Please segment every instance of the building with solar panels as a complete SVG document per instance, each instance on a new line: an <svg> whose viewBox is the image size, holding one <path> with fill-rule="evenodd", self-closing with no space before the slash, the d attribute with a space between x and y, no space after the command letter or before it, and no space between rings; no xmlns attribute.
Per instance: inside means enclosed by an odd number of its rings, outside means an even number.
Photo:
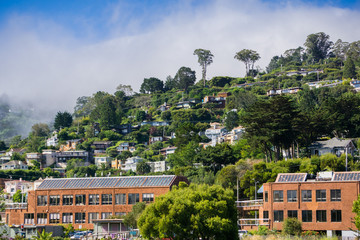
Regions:
<svg viewBox="0 0 360 240"><path fill-rule="evenodd" d="M238 201L237 205L242 217L238 221L242 229L255 229L260 225L265 225L271 229L282 230L282 226L284 219L292 217L297 218L301 221L303 230L319 231L330 236L341 236L348 239L355 237L355 233L349 229L357 229L352 221L355 215L352 211L353 201L357 200L360 189L360 172L321 172L315 178L306 173L284 173L278 174L276 181L269 183L264 183L261 189L263 199L244 201ZM247 218L249 211L256 211L259 218Z"/></svg>
<svg viewBox="0 0 360 240"><path fill-rule="evenodd" d="M178 185L180 181L188 182L186 177L170 175L160 175L158 176L142 176L120 177L99 177L79 178L45 179L35 190L28 192L28 204L18 204L6 206L6 223L9 225L35 225L39 226L48 225L71 224L76 228L82 228L93 229L93 221L100 219L108 219L113 215L124 215L132 210L132 206L138 202L152 203L157 196L167 193L174 185Z"/></svg>

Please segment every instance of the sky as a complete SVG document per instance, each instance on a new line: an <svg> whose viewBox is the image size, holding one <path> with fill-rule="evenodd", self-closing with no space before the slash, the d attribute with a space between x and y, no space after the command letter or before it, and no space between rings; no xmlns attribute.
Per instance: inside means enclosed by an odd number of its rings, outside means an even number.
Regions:
<svg viewBox="0 0 360 240"><path fill-rule="evenodd" d="M196 71L199 80L201 76L201 69L193 53L196 48L209 49L214 55L214 62L208 67L207 78L221 76L242 77L245 73L245 65L234 58L235 53L245 48L257 51L261 58L256 64L264 70L273 56L282 54L285 50L302 46L310 33L325 32L334 42L338 39L349 42L360 40L360 1L320 0L161 0L22 0L0 0L0 96L5 96L12 101L25 102L37 108L52 111L72 111L78 97L91 95L98 91L114 92L119 84L131 85L135 91L138 91L144 78L156 77L164 81L168 75L174 76L180 67L185 66Z"/></svg>

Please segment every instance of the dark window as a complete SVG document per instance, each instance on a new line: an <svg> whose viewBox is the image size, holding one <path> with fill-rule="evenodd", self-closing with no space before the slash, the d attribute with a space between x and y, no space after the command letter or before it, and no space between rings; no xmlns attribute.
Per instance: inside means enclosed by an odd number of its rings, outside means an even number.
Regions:
<svg viewBox="0 0 360 240"><path fill-rule="evenodd" d="M91 213L89 213L88 216L88 223L93 223L93 220L99 219L99 213L95 212Z"/></svg>
<svg viewBox="0 0 360 240"><path fill-rule="evenodd" d="M291 218L298 218L298 211L296 210L288 210L288 216L286 217Z"/></svg>
<svg viewBox="0 0 360 240"><path fill-rule="evenodd" d="M264 219L268 219L269 217L269 211L263 211L263 217Z"/></svg>
<svg viewBox="0 0 360 240"><path fill-rule="evenodd" d="M342 220L341 214L341 210L331 210L331 222L341 222Z"/></svg>
<svg viewBox="0 0 360 240"><path fill-rule="evenodd" d="M146 193L142 194L142 201L145 202L153 202L154 200L154 194L152 193Z"/></svg>
<svg viewBox="0 0 360 240"><path fill-rule="evenodd" d="M112 203L112 194L102 194L101 197L102 195L101 204L104 205L111 205Z"/></svg>
<svg viewBox="0 0 360 240"><path fill-rule="evenodd" d="M282 222L283 220L283 211L281 210L278 210L274 211L274 221L277 222Z"/></svg>
<svg viewBox="0 0 360 240"><path fill-rule="evenodd" d="M63 213L62 216L62 223L73 223L73 213Z"/></svg>
<svg viewBox="0 0 360 240"><path fill-rule="evenodd" d="M128 194L128 204L137 204L135 203L139 202L139 194L137 193L135 194Z"/></svg>
<svg viewBox="0 0 360 240"><path fill-rule="evenodd" d="M75 223L85 223L85 213L83 212L78 213L80 212L76 213L75 214Z"/></svg>
<svg viewBox="0 0 360 240"><path fill-rule="evenodd" d="M24 224L35 224L34 219L34 213L25 213L24 216Z"/></svg>
<svg viewBox="0 0 360 240"><path fill-rule="evenodd" d="M312 211L310 210L303 210L302 213L302 221L305 222L312 222Z"/></svg>
<svg viewBox="0 0 360 240"><path fill-rule="evenodd" d="M60 223L60 213L50 213L49 216L49 223L52 224L56 224Z"/></svg>
<svg viewBox="0 0 360 240"><path fill-rule="evenodd" d="M37 224L47 224L47 213L37 213Z"/></svg>
<svg viewBox="0 0 360 240"><path fill-rule="evenodd" d="M326 190L316 190L316 201L319 202L325 202L326 200Z"/></svg>
<svg viewBox="0 0 360 240"><path fill-rule="evenodd" d="M310 190L302 190L301 192L302 198L302 202L311 202L312 200L312 191Z"/></svg>
<svg viewBox="0 0 360 240"><path fill-rule="evenodd" d="M63 195L63 205L73 205L73 195Z"/></svg>
<svg viewBox="0 0 360 240"><path fill-rule="evenodd" d="M267 201L268 203L268 191L265 191L264 198L266 203Z"/></svg>
<svg viewBox="0 0 360 240"><path fill-rule="evenodd" d="M330 190L331 196L331 201L341 201L341 190L339 189L332 189L334 190Z"/></svg>
<svg viewBox="0 0 360 240"><path fill-rule="evenodd" d="M75 195L75 204L78 205L86 205L86 195L84 194L80 195Z"/></svg>
<svg viewBox="0 0 360 240"><path fill-rule="evenodd" d="M99 194L90 194L89 197L89 205L99 205Z"/></svg>
<svg viewBox="0 0 360 240"><path fill-rule="evenodd" d="M46 206L47 204L47 196L45 195L39 195L41 196L37 196L37 206Z"/></svg>
<svg viewBox="0 0 360 240"><path fill-rule="evenodd" d="M58 195L50 195L49 198L49 204L52 205L60 205L60 196Z"/></svg>
<svg viewBox="0 0 360 240"><path fill-rule="evenodd" d="M115 204L118 205L125 205L126 203L126 194L115 194Z"/></svg>
<svg viewBox="0 0 360 240"><path fill-rule="evenodd" d="M297 190L288 190L287 193L287 201L290 202L297 202Z"/></svg>
<svg viewBox="0 0 360 240"><path fill-rule="evenodd" d="M273 192L273 196L274 202L283 202L283 191L281 190L274 190Z"/></svg>
<svg viewBox="0 0 360 240"><path fill-rule="evenodd" d="M326 222L327 220L326 214L326 210L317 210L316 213L316 221L319 222Z"/></svg>

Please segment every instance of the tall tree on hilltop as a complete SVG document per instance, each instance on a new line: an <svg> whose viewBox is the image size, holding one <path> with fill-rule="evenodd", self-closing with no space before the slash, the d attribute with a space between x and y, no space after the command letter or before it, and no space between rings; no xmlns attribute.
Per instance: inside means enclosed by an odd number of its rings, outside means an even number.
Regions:
<svg viewBox="0 0 360 240"><path fill-rule="evenodd" d="M54 128L57 130L60 130L61 128L70 127L73 121L71 114L69 112L65 111L66 112L58 112L55 118L54 124Z"/></svg>
<svg viewBox="0 0 360 240"><path fill-rule="evenodd" d="M260 57L260 56L256 51L248 49L244 49L240 51L236 53L237 54L233 57L236 59L243 62L245 64L246 70L246 76L250 76L253 73L254 67L254 63L261 58ZM251 71L251 74L250 73Z"/></svg>
<svg viewBox="0 0 360 240"><path fill-rule="evenodd" d="M157 78L152 77L150 78L145 78L140 88L140 92L143 93L153 93L157 91L163 91L163 87L164 85L162 81Z"/></svg>
<svg viewBox="0 0 360 240"><path fill-rule="evenodd" d="M200 49L196 49L193 54L198 56L198 62L202 68L202 78L204 83L204 87L206 84L206 76L207 66L213 62L213 54L209 51L211 50Z"/></svg>
<svg viewBox="0 0 360 240"><path fill-rule="evenodd" d="M312 61L318 62L323 59L327 58L330 52L333 42L328 39L331 37L323 32L318 32L320 33L312 34L308 35L305 44L304 42L304 46L306 46L306 50L309 55L309 60L314 60Z"/></svg>

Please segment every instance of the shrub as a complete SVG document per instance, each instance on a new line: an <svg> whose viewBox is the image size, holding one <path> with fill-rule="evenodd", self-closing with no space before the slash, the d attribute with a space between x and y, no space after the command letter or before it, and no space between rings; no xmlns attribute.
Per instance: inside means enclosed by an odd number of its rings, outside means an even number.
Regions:
<svg viewBox="0 0 360 240"><path fill-rule="evenodd" d="M283 233L289 235L300 235L302 231L302 225L301 221L300 221L296 218L288 218L284 221L283 226Z"/></svg>

